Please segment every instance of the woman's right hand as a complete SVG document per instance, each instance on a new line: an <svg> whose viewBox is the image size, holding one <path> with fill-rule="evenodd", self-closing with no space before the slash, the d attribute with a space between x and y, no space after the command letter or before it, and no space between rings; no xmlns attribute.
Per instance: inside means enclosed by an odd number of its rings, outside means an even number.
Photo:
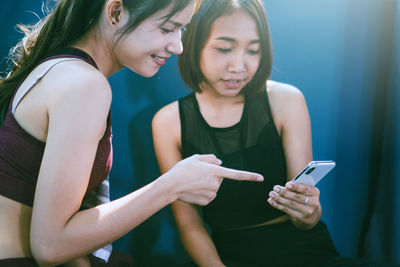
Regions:
<svg viewBox="0 0 400 267"><path fill-rule="evenodd" d="M220 167L221 161L213 155L194 155L179 162L164 175L173 184L173 189L176 194L177 199L190 203L204 206L211 202L216 196L223 179L225 178L242 181L263 181L263 178L260 174Z"/></svg>

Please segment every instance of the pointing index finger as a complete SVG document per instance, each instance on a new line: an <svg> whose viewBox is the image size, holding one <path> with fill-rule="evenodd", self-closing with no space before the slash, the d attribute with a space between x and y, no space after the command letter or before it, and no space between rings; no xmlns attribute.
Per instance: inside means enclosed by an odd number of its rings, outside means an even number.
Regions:
<svg viewBox="0 0 400 267"><path fill-rule="evenodd" d="M218 171L217 175L226 178L234 180L243 181L256 181L260 182L264 180L263 176L257 173L250 172L232 169L218 166Z"/></svg>

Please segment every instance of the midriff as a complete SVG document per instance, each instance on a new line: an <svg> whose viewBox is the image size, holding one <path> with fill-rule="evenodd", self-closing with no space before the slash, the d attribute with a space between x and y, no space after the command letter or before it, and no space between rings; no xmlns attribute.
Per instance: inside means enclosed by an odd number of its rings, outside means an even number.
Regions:
<svg viewBox="0 0 400 267"><path fill-rule="evenodd" d="M32 207L20 203L0 195L0 237L0 259L27 257L32 257L30 246L30 225L32 213Z"/></svg>

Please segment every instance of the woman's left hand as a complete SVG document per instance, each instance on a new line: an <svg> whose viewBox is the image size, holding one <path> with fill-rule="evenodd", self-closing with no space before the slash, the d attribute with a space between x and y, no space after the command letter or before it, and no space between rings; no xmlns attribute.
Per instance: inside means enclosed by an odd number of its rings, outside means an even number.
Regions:
<svg viewBox="0 0 400 267"><path fill-rule="evenodd" d="M286 213L290 216L292 223L297 227L303 229L309 229L315 226L321 218L321 207L319 197L320 191L315 187L288 181L284 187L278 185L274 186L273 191L269 192L269 196L268 203L272 206Z"/></svg>

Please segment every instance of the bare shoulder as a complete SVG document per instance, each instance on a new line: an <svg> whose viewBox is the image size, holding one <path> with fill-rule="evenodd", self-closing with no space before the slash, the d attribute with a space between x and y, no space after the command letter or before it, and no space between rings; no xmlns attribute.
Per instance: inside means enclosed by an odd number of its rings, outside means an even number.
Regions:
<svg viewBox="0 0 400 267"><path fill-rule="evenodd" d="M267 83L267 90L268 96L271 102L280 106L286 104L294 104L297 102L302 102L304 101L304 97L301 91L296 87L292 85L275 81L269 80Z"/></svg>
<svg viewBox="0 0 400 267"><path fill-rule="evenodd" d="M284 83L273 81L267 81L267 91L272 111L279 114L284 113L290 112L291 110L295 110L300 107L304 107L306 104L304 97L302 93L299 89L292 85Z"/></svg>
<svg viewBox="0 0 400 267"><path fill-rule="evenodd" d="M77 94L75 93L86 95L103 95L111 96L110 86L108 82L106 77L99 71L87 63L80 60L74 61L68 61L57 64L49 75L51 80L55 79L59 82L57 82L58 91L62 94L69 94L67 93Z"/></svg>
<svg viewBox="0 0 400 267"><path fill-rule="evenodd" d="M49 105L52 106L58 105L61 103L69 102L75 108L84 108L80 104L84 103L90 107L102 107L108 110L110 106L112 97L111 88L105 76L99 71L87 63L80 60L62 62L54 66L45 77L44 83L47 83L47 92L49 96ZM58 90L53 90L55 86Z"/></svg>
<svg viewBox="0 0 400 267"><path fill-rule="evenodd" d="M178 101L175 101L165 106L158 111L153 118L152 122L153 134L161 133L161 131L163 135L168 135L172 137L177 140L180 140L180 123L179 108Z"/></svg>
<svg viewBox="0 0 400 267"><path fill-rule="evenodd" d="M68 128L82 129L88 135L100 137L103 135L111 104L112 94L110 86L106 78L99 71L83 61L75 60L77 61L68 61L59 63L46 75L46 79L42 82L47 83L46 88L46 92L48 96L48 110L49 124L54 126L50 129L56 129L56 133L67 130L63 128L68 124Z"/></svg>
<svg viewBox="0 0 400 267"><path fill-rule="evenodd" d="M165 129L168 129L172 130L176 128L176 126L180 124L179 111L178 101L175 101L165 106L158 111L153 118L152 125L157 127L161 126Z"/></svg>
<svg viewBox="0 0 400 267"><path fill-rule="evenodd" d="M289 124L290 124L293 119L297 119L304 116L302 115L308 116L307 106L304 97L302 93L299 89L292 85L284 83L273 81L267 81L267 91L270 104L271 111L277 128L279 132Z"/></svg>

